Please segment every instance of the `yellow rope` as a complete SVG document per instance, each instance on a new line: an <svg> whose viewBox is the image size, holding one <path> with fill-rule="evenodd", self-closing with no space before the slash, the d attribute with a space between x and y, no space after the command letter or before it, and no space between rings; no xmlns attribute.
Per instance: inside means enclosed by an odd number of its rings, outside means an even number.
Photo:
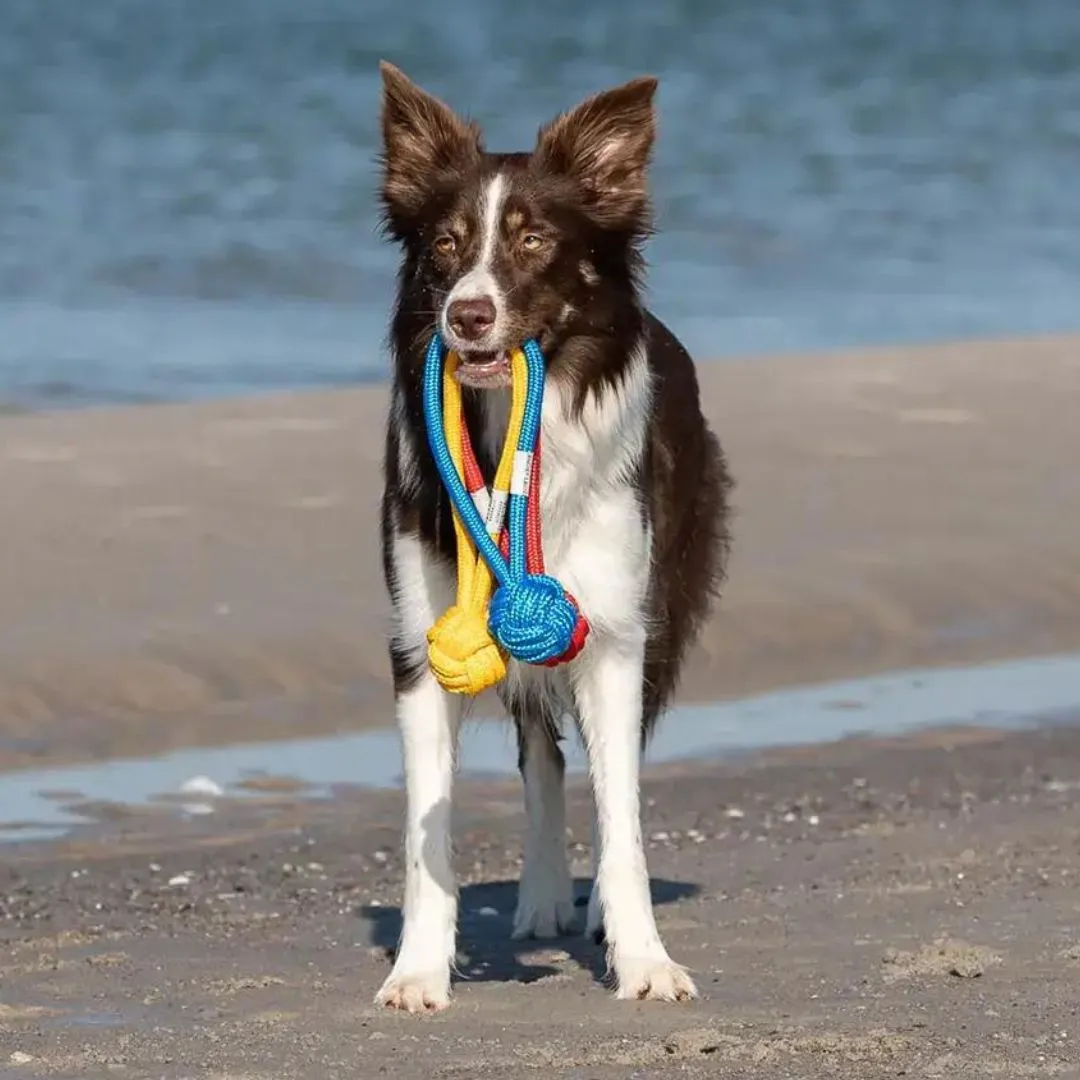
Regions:
<svg viewBox="0 0 1080 1080"><path fill-rule="evenodd" d="M487 611L492 592L493 578L485 560L478 553L455 508L453 518L457 549L457 600L427 632L429 664L439 684L448 692L475 695L499 682L506 675L507 657L488 631ZM507 435L492 488L493 501L501 498L503 507L510 487L514 459L524 415L527 386L527 364L523 351L517 348L511 356L511 403ZM463 477L463 457L462 436L464 421L460 386L455 376L460 360L454 353L448 353L443 376L443 418L446 440L457 474ZM497 541L502 522L496 521L492 535Z"/></svg>

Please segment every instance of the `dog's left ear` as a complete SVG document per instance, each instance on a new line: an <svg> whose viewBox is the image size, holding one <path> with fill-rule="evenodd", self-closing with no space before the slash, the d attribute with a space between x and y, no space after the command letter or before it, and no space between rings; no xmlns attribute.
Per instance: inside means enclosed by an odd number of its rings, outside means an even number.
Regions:
<svg viewBox="0 0 1080 1080"><path fill-rule="evenodd" d="M416 85L399 69L384 60L380 65L383 86L382 101L383 167L382 198L391 222L411 217L418 213L436 185L450 172L478 158L481 150L481 134L477 126L460 118L445 104Z"/></svg>
<svg viewBox="0 0 1080 1080"><path fill-rule="evenodd" d="M595 95L542 128L539 134L535 154L541 165L555 172L569 176L577 183L592 218L605 227L636 230L647 228L649 211L647 170L655 135L656 122L654 100L659 81L652 77L640 77L621 86Z"/></svg>

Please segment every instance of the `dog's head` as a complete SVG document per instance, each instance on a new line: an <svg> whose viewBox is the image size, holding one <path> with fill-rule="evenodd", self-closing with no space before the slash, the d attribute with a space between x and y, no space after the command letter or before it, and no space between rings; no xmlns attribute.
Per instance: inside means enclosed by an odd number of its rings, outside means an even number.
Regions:
<svg viewBox="0 0 1080 1080"><path fill-rule="evenodd" d="M645 77L596 95L544 126L531 153L493 154L485 151L479 128L412 83L400 70L383 63L383 141L381 194L387 233L405 248L400 312L418 332L440 330L446 344L461 356L460 381L481 388L508 383L508 352L532 336L548 354L570 335L611 335L620 300L633 299L641 244L651 225L646 173L655 132L654 97L658 81Z"/></svg>

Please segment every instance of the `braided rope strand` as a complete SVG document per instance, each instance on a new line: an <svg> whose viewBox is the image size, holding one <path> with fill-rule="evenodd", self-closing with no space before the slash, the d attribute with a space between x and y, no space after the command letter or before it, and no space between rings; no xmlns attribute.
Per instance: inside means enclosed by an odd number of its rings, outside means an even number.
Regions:
<svg viewBox="0 0 1080 1080"><path fill-rule="evenodd" d="M493 569L478 552L474 537L458 511L458 502L453 503L453 520L457 552L457 602L443 614L428 631L428 662L439 684L451 692L475 695L500 681L506 674L506 659L503 648L493 639L487 624L487 610L491 594ZM480 473L468 441L460 389L455 377L459 359L451 353L443 367L441 348L433 359L430 349L425 374L425 388L441 386L443 401L437 432L427 431L441 476L448 472L465 492L464 475L472 480ZM501 532L505 498L489 498L487 522L481 522L481 536L490 543ZM513 444L507 439L493 483L493 494L509 490L513 464ZM517 379L518 389L512 396L509 434L517 438L524 409L524 378ZM464 500L478 521L480 515L473 498L466 492ZM473 457L471 466L466 465L466 457Z"/></svg>
<svg viewBox="0 0 1080 1080"><path fill-rule="evenodd" d="M573 597L544 568L539 508L540 488L540 439L545 377L544 357L537 343L531 339L511 355L511 405L507 436L490 493L486 489L464 420L460 387L455 377L460 359L451 352L443 364L444 346L435 334L427 352L424 377L424 414L431 454L451 502L457 548L458 600L429 630L429 662L441 686L453 692L477 694L505 676L507 656L525 663L552 666L573 659L582 649L590 628ZM508 518L506 530L501 527L504 507Z"/></svg>

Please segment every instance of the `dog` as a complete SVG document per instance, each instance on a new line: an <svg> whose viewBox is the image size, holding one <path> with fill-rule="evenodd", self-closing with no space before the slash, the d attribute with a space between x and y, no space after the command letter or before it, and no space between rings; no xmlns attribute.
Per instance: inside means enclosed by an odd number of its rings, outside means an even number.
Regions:
<svg viewBox="0 0 1080 1080"><path fill-rule="evenodd" d="M449 1004L456 945L457 897L451 862L450 809L462 697L442 691L428 667L426 631L454 600L455 543L450 505L428 448L421 403L425 351L435 332L459 357L465 416L488 484L505 435L509 408L509 352L533 337L545 357L540 504L547 568L577 600L592 629L580 656L555 668L510 662L499 692L516 728L528 826L513 938L550 938L573 928L575 908L565 849L563 719L572 716L586 749L593 792L594 880L584 931L605 947L619 999L689 1000L697 995L689 972L670 958L655 925L640 823L639 758L658 717L673 695L683 660L720 591L727 561L730 475L719 443L702 414L694 362L672 333L643 306L639 290L651 220L647 175L655 134L656 79L645 76L591 97L541 128L532 152L488 153L480 129L383 62L380 175L384 232L402 253L389 337L393 373L386 435L381 530L384 575L391 602L390 656L407 794L404 922L393 968L377 995L376 1003L410 1012L438 1011Z"/></svg>

